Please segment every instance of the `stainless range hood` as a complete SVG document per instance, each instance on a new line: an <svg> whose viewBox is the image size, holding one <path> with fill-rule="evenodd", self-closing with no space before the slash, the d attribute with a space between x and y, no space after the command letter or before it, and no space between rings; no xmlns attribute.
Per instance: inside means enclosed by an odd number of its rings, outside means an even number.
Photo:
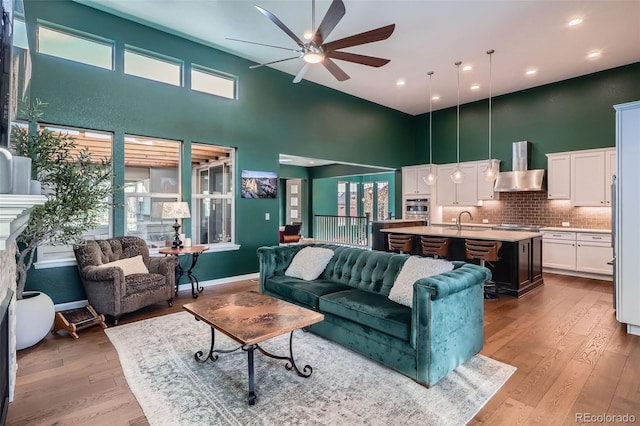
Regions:
<svg viewBox="0 0 640 426"><path fill-rule="evenodd" d="M537 191L544 191L544 169L536 170L528 170L528 158L530 151L530 145L528 141L513 142L512 163L512 172L499 172L494 188L495 192Z"/></svg>

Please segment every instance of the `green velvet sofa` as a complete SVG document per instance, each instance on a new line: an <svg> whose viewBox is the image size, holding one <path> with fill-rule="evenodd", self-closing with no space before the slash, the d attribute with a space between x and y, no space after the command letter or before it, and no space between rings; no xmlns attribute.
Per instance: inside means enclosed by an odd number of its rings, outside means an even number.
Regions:
<svg viewBox="0 0 640 426"><path fill-rule="evenodd" d="M406 375L425 386L432 386L448 373L480 351L483 345L483 283L492 276L487 268L456 261L453 271L418 280L414 283L413 309L388 299L389 292L408 255L323 244L303 244L258 248L260 267L260 292L323 313L325 320L309 327L311 331L373 359ZM307 245L334 249L334 256L317 280L307 281L290 277L284 274L296 253Z"/></svg>

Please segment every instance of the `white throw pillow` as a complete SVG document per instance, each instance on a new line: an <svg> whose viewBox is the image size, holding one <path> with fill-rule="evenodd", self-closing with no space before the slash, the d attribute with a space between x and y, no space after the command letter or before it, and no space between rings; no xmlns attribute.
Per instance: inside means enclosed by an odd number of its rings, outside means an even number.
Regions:
<svg viewBox="0 0 640 426"><path fill-rule="evenodd" d="M418 279L436 275L453 270L453 264L447 260L416 256L411 256L404 264L391 289L388 298L391 300L412 308L413 294L413 285Z"/></svg>
<svg viewBox="0 0 640 426"><path fill-rule="evenodd" d="M285 275L288 276L302 279L307 281L314 280L320 276L333 256L334 252L331 249L315 247L305 247L298 252L294 257L291 263L285 272Z"/></svg>
<svg viewBox="0 0 640 426"><path fill-rule="evenodd" d="M100 268L116 267L120 267L123 271L125 276L133 274L144 273L149 273L149 272L143 260L142 255L140 255L130 258L126 258L115 261L97 266Z"/></svg>

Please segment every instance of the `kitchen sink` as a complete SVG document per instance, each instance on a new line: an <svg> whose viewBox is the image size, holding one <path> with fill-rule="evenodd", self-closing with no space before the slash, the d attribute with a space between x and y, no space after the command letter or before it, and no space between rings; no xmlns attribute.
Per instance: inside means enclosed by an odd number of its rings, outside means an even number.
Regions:
<svg viewBox="0 0 640 426"><path fill-rule="evenodd" d="M464 226L464 224L461 228L461 230L481 231L486 231L490 229L491 228L482 227L468 226ZM445 227L447 228L445 229L450 229L457 230L457 227L454 225L449 225Z"/></svg>

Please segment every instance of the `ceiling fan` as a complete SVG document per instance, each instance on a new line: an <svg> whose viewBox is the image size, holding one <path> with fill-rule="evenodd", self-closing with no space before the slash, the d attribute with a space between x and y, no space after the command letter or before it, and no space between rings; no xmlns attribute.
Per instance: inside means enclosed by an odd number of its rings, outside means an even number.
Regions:
<svg viewBox="0 0 640 426"><path fill-rule="evenodd" d="M243 40L228 38L230 40L281 49L295 52L296 56L250 66L251 69L282 62L302 58L305 63L294 78L293 83L300 82L312 64L320 63L339 81L344 81L350 78L332 59L341 60L374 67L380 67L390 62L391 60L341 51L341 49L384 40L390 37L395 28L395 24L389 25L326 43L328 36L346 13L345 7L342 0L333 0L317 30L315 26L315 0L312 0L312 29L307 42L303 41L272 13L257 5L254 5L257 9L290 37L297 44L298 48L290 48Z"/></svg>

